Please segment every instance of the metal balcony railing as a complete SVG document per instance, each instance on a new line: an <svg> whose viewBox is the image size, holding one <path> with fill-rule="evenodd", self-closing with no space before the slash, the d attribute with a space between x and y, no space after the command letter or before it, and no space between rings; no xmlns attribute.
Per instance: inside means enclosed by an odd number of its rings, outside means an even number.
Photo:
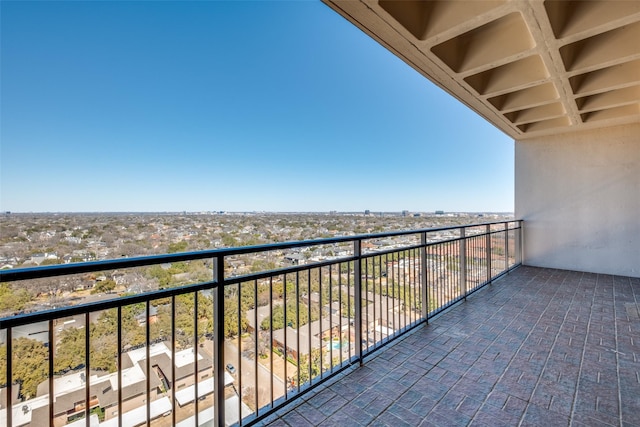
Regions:
<svg viewBox="0 0 640 427"><path fill-rule="evenodd" d="M109 426L164 425L184 426L252 424L351 365L363 363L363 358L520 264L521 260L521 220L494 223L333 238L206 251L1 271L0 281L26 287L31 280L54 281L74 276L124 277L130 271L155 282L157 289L71 306L0 318L0 426L47 425ZM180 280L193 278L182 271L188 263L200 273L198 283L180 284ZM241 269L252 256L269 269L251 272ZM273 259L286 260L290 264L273 270Z"/></svg>

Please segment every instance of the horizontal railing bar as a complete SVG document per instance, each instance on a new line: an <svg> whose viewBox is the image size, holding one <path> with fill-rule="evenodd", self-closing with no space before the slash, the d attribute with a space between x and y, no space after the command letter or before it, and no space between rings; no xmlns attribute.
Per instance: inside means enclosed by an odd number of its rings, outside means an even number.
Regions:
<svg viewBox="0 0 640 427"><path fill-rule="evenodd" d="M519 222L520 221L501 221L475 224L390 232L309 240L277 243L240 247L227 248L172 254L153 255L149 256L97 261L69 264L64 264L0 271L0 283L5 282L16 281L92 272L125 268L141 267L166 263L204 259L222 256L228 256L295 248L352 242L358 240L370 240L391 237L404 236L413 234L428 233L501 224ZM494 232L501 232L506 230L498 230Z"/></svg>
<svg viewBox="0 0 640 427"><path fill-rule="evenodd" d="M86 273L124 268L142 267L174 262L188 261L211 258L215 256L208 251L188 252L177 254L168 254L129 258L66 264L61 264L10 270L0 271L0 283L5 282L25 280L44 278L75 274Z"/></svg>
<svg viewBox="0 0 640 427"><path fill-rule="evenodd" d="M142 294L124 296L106 300L52 309L31 313L20 314L10 317L0 318L0 329L11 327L22 326L27 324L36 323L52 319L68 317L86 313L100 311L164 298L207 290L215 289L218 285L216 282L202 282L202 283L187 285L179 287L169 288L146 292Z"/></svg>
<svg viewBox="0 0 640 427"><path fill-rule="evenodd" d="M226 280L226 284L235 284L253 280L257 280L280 275L302 271L314 268L319 268L342 263L355 261L359 258L351 255L351 257L343 257L330 260L271 270L263 272L231 277ZM444 240L435 241L424 244L418 244L407 246L403 246L400 248L394 248L371 252L364 253L360 256L363 259L404 251L419 249L425 247L430 247L445 243L455 242L468 239L479 236L484 236L494 234L503 233L507 230L503 229L489 232L484 231L478 234L468 235L464 237L456 237ZM519 227L508 230L520 229ZM464 227L456 227L457 230Z"/></svg>
<svg viewBox="0 0 640 427"><path fill-rule="evenodd" d="M393 253L411 250L419 249L426 246L429 246L429 244L425 245L419 244L415 244L417 245L405 246L399 248L395 248L387 249L379 251L363 253L360 258L369 258L378 256L387 255ZM450 240L445 241L441 241L437 243L447 242Z"/></svg>
<svg viewBox="0 0 640 427"><path fill-rule="evenodd" d="M320 268L332 265L355 261L357 257L352 256L350 257L346 257L314 263L306 264L275 269L257 273L253 273L245 275L233 276L230 277L225 280L225 285L236 284L256 280L265 279L271 277L298 272L311 269Z"/></svg>

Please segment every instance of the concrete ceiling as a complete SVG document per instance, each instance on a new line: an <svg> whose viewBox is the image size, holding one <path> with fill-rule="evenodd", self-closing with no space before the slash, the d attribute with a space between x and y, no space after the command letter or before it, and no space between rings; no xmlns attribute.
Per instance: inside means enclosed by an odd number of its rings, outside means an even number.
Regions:
<svg viewBox="0 0 640 427"><path fill-rule="evenodd" d="M640 121L640 0L591 0L585 1L499 0L431 1L409 0L322 0L329 6L368 34L430 80L460 100L516 140L545 135L599 128Z"/></svg>

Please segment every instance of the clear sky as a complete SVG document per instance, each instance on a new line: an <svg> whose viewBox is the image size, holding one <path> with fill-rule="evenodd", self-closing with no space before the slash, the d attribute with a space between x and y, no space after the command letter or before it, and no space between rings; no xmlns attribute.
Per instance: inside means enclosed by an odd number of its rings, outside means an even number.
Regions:
<svg viewBox="0 0 640 427"><path fill-rule="evenodd" d="M105 211L401 211L513 211L513 140L441 90L325 5L314 1L205 2L103 1L34 2L0 2L1 54L0 209L16 212Z"/></svg>

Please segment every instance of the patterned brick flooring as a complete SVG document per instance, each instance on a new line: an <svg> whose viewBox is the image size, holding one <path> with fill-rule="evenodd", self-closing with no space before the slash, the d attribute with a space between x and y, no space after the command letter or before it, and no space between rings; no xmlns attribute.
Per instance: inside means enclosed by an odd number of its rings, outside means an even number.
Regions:
<svg viewBox="0 0 640 427"><path fill-rule="evenodd" d="M273 426L448 426L640 426L640 279L529 267L520 267L406 336L371 356L362 367L355 367L289 405L261 424Z"/></svg>

